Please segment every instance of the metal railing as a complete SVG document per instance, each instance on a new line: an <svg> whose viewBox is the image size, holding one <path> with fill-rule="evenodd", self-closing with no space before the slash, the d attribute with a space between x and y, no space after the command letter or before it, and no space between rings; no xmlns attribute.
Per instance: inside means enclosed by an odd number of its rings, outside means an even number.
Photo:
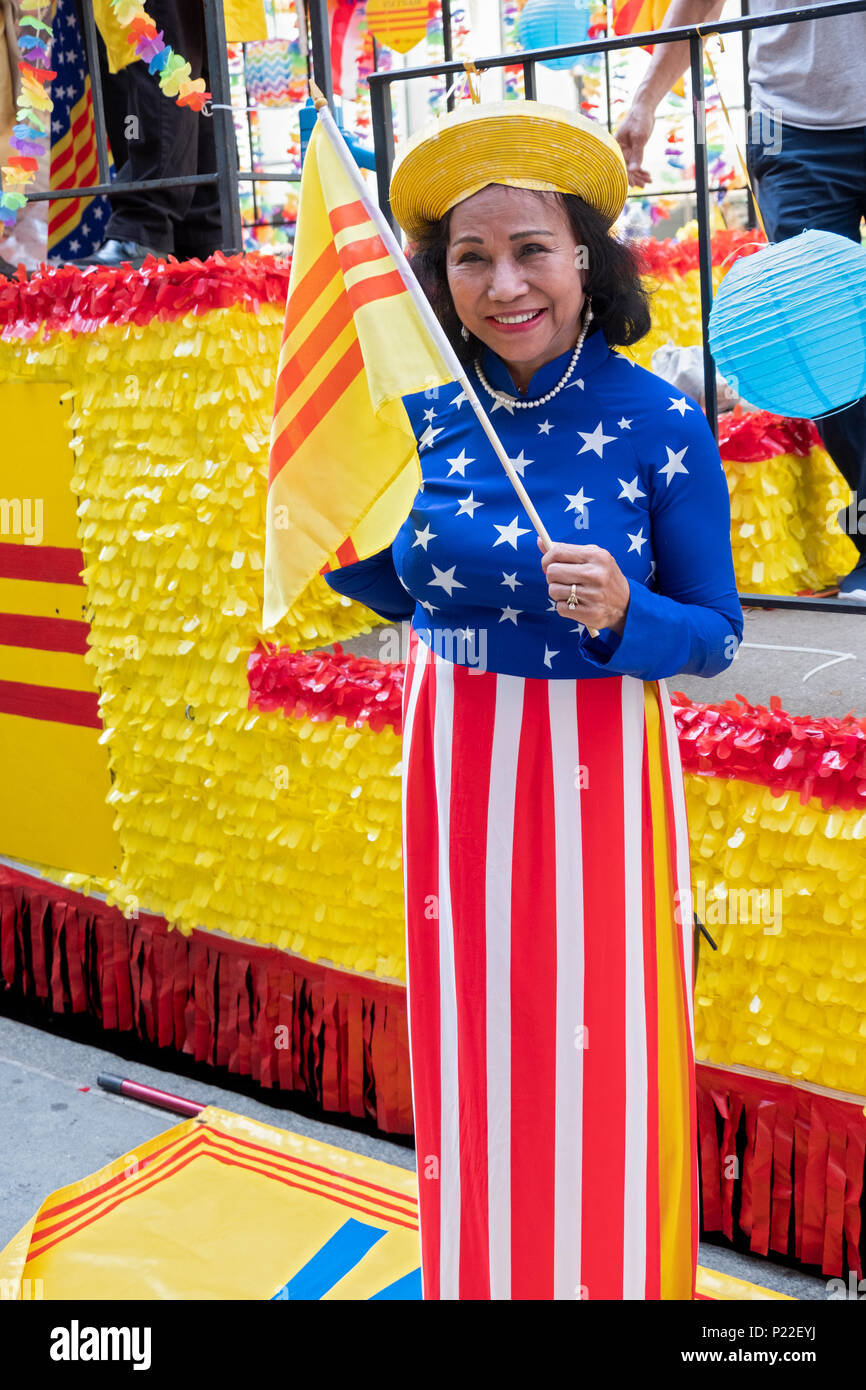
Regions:
<svg viewBox="0 0 866 1390"><path fill-rule="evenodd" d="M866 10L866 0L841 0L831 3L758 15L747 13L733 19L648 33L598 37L578 44L504 53L473 60L479 72L522 65L525 99L537 99L535 64L546 59L588 55L685 40L689 43L698 228L698 259L701 307L705 412L712 431L718 438L718 410L715 366L709 347L708 325L713 293L704 75L702 45L710 35L747 34L755 29L824 19ZM398 229L390 208L389 189L394 157L394 134L391 98L391 87L404 81L443 76L448 86L448 77L464 72L463 61L447 60L422 66L370 73L369 80L379 201L393 228ZM740 594L741 600L751 606L826 611L827 600L764 595ZM834 598L832 612L866 613L865 604Z"/></svg>

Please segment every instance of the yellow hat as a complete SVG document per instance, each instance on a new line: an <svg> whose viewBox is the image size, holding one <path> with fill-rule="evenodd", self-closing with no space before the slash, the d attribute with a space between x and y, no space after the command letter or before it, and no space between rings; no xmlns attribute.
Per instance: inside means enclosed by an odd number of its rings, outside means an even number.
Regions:
<svg viewBox="0 0 866 1390"><path fill-rule="evenodd" d="M617 141L595 121L561 108L532 101L511 100L502 102L465 105L442 116L411 137L397 156L390 187L391 204L395 217L411 239L419 238L428 224L439 220L449 209L490 184L577 194L602 214L610 226L625 205L628 183L625 161Z"/></svg>

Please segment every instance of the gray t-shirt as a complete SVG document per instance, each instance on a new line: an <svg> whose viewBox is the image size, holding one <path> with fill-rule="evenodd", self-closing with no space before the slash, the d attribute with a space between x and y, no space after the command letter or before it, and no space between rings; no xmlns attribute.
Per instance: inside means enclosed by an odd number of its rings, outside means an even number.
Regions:
<svg viewBox="0 0 866 1390"><path fill-rule="evenodd" d="M784 123L799 127L838 128L866 126L866 9L863 12L752 30L749 37L749 65L753 107L775 114ZM788 9L812 7L817 9L829 0L750 0L750 14L759 15Z"/></svg>

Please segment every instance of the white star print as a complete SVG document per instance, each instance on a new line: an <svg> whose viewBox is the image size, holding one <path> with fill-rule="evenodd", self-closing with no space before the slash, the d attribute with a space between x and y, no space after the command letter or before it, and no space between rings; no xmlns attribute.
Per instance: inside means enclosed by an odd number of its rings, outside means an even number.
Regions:
<svg viewBox="0 0 866 1390"><path fill-rule="evenodd" d="M474 517L474 510L484 504L474 500L474 493L471 491L467 498L459 499L459 507L456 515L467 514L472 518Z"/></svg>
<svg viewBox="0 0 866 1390"><path fill-rule="evenodd" d="M531 465L534 461L530 459L526 459L522 449L520 455L509 459L521 479L524 475L524 471L525 467Z"/></svg>
<svg viewBox="0 0 866 1390"><path fill-rule="evenodd" d="M517 618L523 610L515 610L509 606L506 606L502 611L502 615L499 621L511 620L516 627L517 624Z"/></svg>
<svg viewBox="0 0 866 1390"><path fill-rule="evenodd" d="M436 414L435 409L432 408L424 412L424 419L430 423L434 419Z"/></svg>
<svg viewBox="0 0 866 1390"><path fill-rule="evenodd" d="M642 546L646 543L647 538L643 536L642 527L637 534L627 533L629 539L632 543L629 547L629 553L635 551L640 555L642 550Z"/></svg>
<svg viewBox="0 0 866 1390"><path fill-rule="evenodd" d="M565 494L569 504L566 508L566 513L570 510L578 511L582 514L586 509L588 504L596 499L585 496L583 487L581 487L578 493L573 495Z"/></svg>
<svg viewBox="0 0 866 1390"><path fill-rule="evenodd" d="M457 396L450 402L451 407L455 407L459 410L463 403L467 402L468 398L465 391L461 390Z"/></svg>
<svg viewBox="0 0 866 1390"><path fill-rule="evenodd" d="M426 551L429 541L436 538L436 533L432 533L428 522L423 531L415 529L416 540L413 543L413 548L420 544Z"/></svg>
<svg viewBox="0 0 866 1390"><path fill-rule="evenodd" d="M56 121L52 121L52 130L55 134L59 133L62 129L62 123L58 120L54 120Z"/></svg>
<svg viewBox="0 0 866 1390"><path fill-rule="evenodd" d="M489 412L491 415L500 409L505 409L510 415L514 415L514 405L511 403L496 399Z"/></svg>
<svg viewBox="0 0 866 1390"><path fill-rule="evenodd" d="M645 497L646 495L639 487L637 475L628 483L619 477L617 481L621 484L622 490L618 496L617 501L624 498L633 503L636 503L638 497Z"/></svg>
<svg viewBox="0 0 866 1390"><path fill-rule="evenodd" d="M647 579L651 580L654 578L657 566L656 561L653 559L651 562L650 573Z"/></svg>
<svg viewBox="0 0 866 1390"><path fill-rule="evenodd" d="M443 431L444 427L434 428L432 424L428 424L428 426L418 443L419 452L423 448L432 446L437 435Z"/></svg>
<svg viewBox="0 0 866 1390"><path fill-rule="evenodd" d="M613 436L608 437L604 434L601 420L595 430L589 434L578 430L577 432L585 442L577 454L593 450L601 459L603 456L603 448L605 444L614 440Z"/></svg>
<svg viewBox="0 0 866 1390"><path fill-rule="evenodd" d="M565 387L564 389L572 389L576 387L584 390L584 379L577 379L577 380Z"/></svg>
<svg viewBox="0 0 866 1390"><path fill-rule="evenodd" d="M626 430L630 428L632 421L623 417L617 422L620 430Z"/></svg>
<svg viewBox="0 0 866 1390"><path fill-rule="evenodd" d="M683 457L687 449L688 445L676 454L669 446L665 446L668 456L667 463L659 470L666 478L668 487L673 476L678 473L687 474L688 471L682 462Z"/></svg>
<svg viewBox="0 0 866 1390"><path fill-rule="evenodd" d="M453 566L447 571L438 569L435 565L431 565L435 578L427 582L429 587L438 586L442 588L451 596L454 588L458 587L462 588L467 587L454 578L454 573L457 566Z"/></svg>
<svg viewBox="0 0 866 1390"><path fill-rule="evenodd" d="M446 459L450 466L448 477L452 476L453 473L459 472L462 478L465 476L465 467L476 461L472 458L468 458L465 453L465 449L462 449L460 455L455 458Z"/></svg>
<svg viewBox="0 0 866 1390"><path fill-rule="evenodd" d="M80 248L80 241L77 239L72 239L69 244L70 249L73 253L77 253Z"/></svg>
<svg viewBox="0 0 866 1390"><path fill-rule="evenodd" d="M419 604L431 614L436 611L440 611L438 606L433 605L429 600L421 600Z"/></svg>
<svg viewBox="0 0 866 1390"><path fill-rule="evenodd" d="M545 646L544 663L547 667L552 669L552 658L558 655L559 651L552 651Z"/></svg>
<svg viewBox="0 0 866 1390"><path fill-rule="evenodd" d="M571 629L571 631L580 635L584 632L584 624L578 624L577 626Z"/></svg>
<svg viewBox="0 0 866 1390"><path fill-rule="evenodd" d="M687 410L692 410L692 406L688 404L684 395L680 398L670 398L671 402L668 410L677 410L683 418Z"/></svg>
<svg viewBox="0 0 866 1390"><path fill-rule="evenodd" d="M498 539L493 543L494 547L506 542L510 544L516 549L519 535L524 534L528 534L528 528L520 528L518 525L518 518L516 515L508 526L501 526L498 524L494 524L496 529L501 533Z"/></svg>
<svg viewBox="0 0 866 1390"><path fill-rule="evenodd" d="M548 436L553 427L546 419L544 422L538 424L538 428L540 433Z"/></svg>
<svg viewBox="0 0 866 1390"><path fill-rule="evenodd" d="M96 206L93 210L93 215L96 219L101 221L104 214L102 208Z"/></svg>
<svg viewBox="0 0 866 1390"><path fill-rule="evenodd" d="M509 575L503 572L503 578L500 584L505 584L513 591L517 585L522 585L522 581L516 580L516 572Z"/></svg>

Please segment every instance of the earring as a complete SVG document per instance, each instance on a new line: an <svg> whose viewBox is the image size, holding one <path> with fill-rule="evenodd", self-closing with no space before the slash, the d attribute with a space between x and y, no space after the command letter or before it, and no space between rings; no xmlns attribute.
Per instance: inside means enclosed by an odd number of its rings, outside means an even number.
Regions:
<svg viewBox="0 0 866 1390"><path fill-rule="evenodd" d="M463 337L464 341L468 341L470 336L469 331L465 324L461 326L461 336Z"/></svg>

